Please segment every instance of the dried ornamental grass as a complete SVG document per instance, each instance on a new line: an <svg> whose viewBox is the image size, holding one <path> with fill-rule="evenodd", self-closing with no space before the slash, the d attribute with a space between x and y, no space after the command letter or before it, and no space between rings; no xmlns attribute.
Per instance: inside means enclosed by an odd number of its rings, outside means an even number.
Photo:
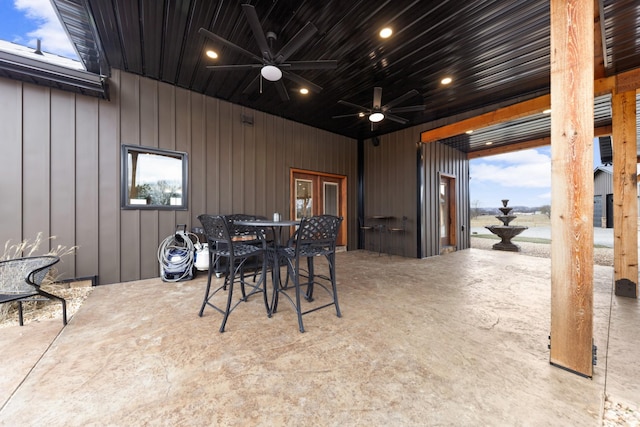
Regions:
<svg viewBox="0 0 640 427"><path fill-rule="evenodd" d="M43 238L42 232L39 232L33 242L26 239L21 242L12 245L10 240L5 242L3 254L0 257L0 261L32 256L36 255L41 245L45 241L53 241L56 237L52 236L47 239ZM58 245L49 250L45 255L51 255L61 258L67 255L74 254L78 246L68 247L62 245ZM55 266L49 269L47 274L41 283L41 287L45 290L51 287L60 278L57 270ZM0 322L3 322L13 311L17 312L17 302L0 304ZM9 280L9 277L3 277L0 272L0 281L13 283L11 291L19 292L23 286L32 289L27 285L20 281ZM4 274L13 277L26 277L28 272L23 270L26 268L17 266L11 271L4 271ZM26 310L43 305L35 302L31 302L24 304Z"/></svg>

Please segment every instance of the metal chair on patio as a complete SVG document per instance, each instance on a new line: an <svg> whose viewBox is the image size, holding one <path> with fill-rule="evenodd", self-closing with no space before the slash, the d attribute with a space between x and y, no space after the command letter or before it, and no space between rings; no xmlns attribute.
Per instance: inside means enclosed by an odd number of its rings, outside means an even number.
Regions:
<svg viewBox="0 0 640 427"><path fill-rule="evenodd" d="M19 323L22 327L24 323L23 314L23 302L28 301L40 301L45 299L50 300L54 299L60 301L62 305L63 324L67 325L66 303L65 299L42 290L41 285L53 265L60 261L59 257L55 256L34 256L0 261L0 303L18 302Z"/></svg>
<svg viewBox="0 0 640 427"><path fill-rule="evenodd" d="M406 225L407 225L408 217L403 215L400 225L396 225L389 227L388 231L392 235L397 235L401 237L406 231L407 230ZM402 241L402 239L400 239L400 244L403 258L405 256L405 252L404 245ZM389 255L391 255L391 252L389 252Z"/></svg>
<svg viewBox="0 0 640 427"><path fill-rule="evenodd" d="M334 305L337 316L341 317L337 294L335 265L336 243L341 223L344 218L331 215L321 215L302 219L299 227L291 239L287 247L280 249L280 253L287 261L288 276L292 279L296 297L292 298L287 292L288 287L279 288L278 292L286 297L292 304L297 314L300 332L304 332L302 316L320 309ZM330 298L330 302L321 302L317 305L310 304L306 309L301 304L301 287L306 287L304 298L309 303L313 302L314 284L324 289ZM328 275L318 274L314 265L315 257L323 257L327 260ZM307 270L302 269L301 264L306 258Z"/></svg>
<svg viewBox="0 0 640 427"><path fill-rule="evenodd" d="M363 217L358 219L359 223L359 227L362 234L363 245L363 249L368 250L366 245L367 239L367 234L373 231L374 230L374 226L373 225L365 224Z"/></svg>
<svg viewBox="0 0 640 427"><path fill-rule="evenodd" d="M264 282L266 266L266 241L262 233L258 233L258 245L255 241L247 242L236 239L236 229L232 220L225 216L218 216L203 214L197 217L202 224L209 248L209 265L208 276L205 294L199 314L202 318L205 307L210 306L224 316L219 332L223 332L230 313L242 302L247 300L251 295L262 292L264 296L264 303L268 310L267 296L262 286ZM250 281L245 279L245 264L252 258L261 259L262 273L258 281ZM211 291L212 277L215 273L216 264L224 259L228 268L224 271L225 278L223 284ZM227 291L226 305L224 309L214 303L213 298L220 292ZM233 305L233 289L236 282L240 284L242 298ZM245 286L250 287L250 292L246 293ZM253 233L257 232L254 228Z"/></svg>

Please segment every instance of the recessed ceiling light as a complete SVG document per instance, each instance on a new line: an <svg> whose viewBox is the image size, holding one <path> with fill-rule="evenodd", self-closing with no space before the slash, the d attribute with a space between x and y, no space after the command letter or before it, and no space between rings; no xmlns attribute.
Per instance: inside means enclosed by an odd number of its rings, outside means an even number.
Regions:
<svg viewBox="0 0 640 427"><path fill-rule="evenodd" d="M211 50L207 50L206 53L207 56L213 59L217 59L218 58L218 54L215 51Z"/></svg>
<svg viewBox="0 0 640 427"><path fill-rule="evenodd" d="M365 116L365 113L361 112L359 112L358 115L359 118L361 118Z"/></svg>
<svg viewBox="0 0 640 427"><path fill-rule="evenodd" d="M309 90L306 88L301 88L300 91L301 94L305 95L309 93Z"/></svg>
<svg viewBox="0 0 640 427"><path fill-rule="evenodd" d="M489 141L484 144L486 145L491 145L494 143L491 141Z"/></svg>
<svg viewBox="0 0 640 427"><path fill-rule="evenodd" d="M441 84L446 85L451 83L452 82L452 78L450 77L446 77L441 80Z"/></svg>
<svg viewBox="0 0 640 427"><path fill-rule="evenodd" d="M469 130L465 132L467 133L465 134L471 134L475 131L471 130Z"/></svg>
<svg viewBox="0 0 640 427"><path fill-rule="evenodd" d="M382 38L387 38L391 36L393 32L392 28L386 27L379 32L379 36Z"/></svg>
<svg viewBox="0 0 640 427"><path fill-rule="evenodd" d="M550 109L545 109L544 111L543 109L543 114L550 114L552 110Z"/></svg>

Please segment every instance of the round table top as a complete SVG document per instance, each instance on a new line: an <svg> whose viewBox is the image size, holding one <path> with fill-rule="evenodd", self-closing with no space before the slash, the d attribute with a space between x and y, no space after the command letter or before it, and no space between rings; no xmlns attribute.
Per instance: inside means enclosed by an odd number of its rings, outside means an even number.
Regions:
<svg viewBox="0 0 640 427"><path fill-rule="evenodd" d="M267 227L276 227L293 226L300 225L300 220L286 220L274 221L270 219L260 219L258 220L237 220L233 223L246 226Z"/></svg>

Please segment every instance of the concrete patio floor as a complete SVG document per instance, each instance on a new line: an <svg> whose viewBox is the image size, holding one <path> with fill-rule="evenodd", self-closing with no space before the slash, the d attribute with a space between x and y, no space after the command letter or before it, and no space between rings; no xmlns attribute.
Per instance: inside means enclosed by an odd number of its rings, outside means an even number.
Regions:
<svg viewBox="0 0 640 427"><path fill-rule="evenodd" d="M203 318L197 317L206 279L202 275L191 281L169 284L156 279L97 287L64 329L60 319L1 329L0 352L4 372L0 383L0 425L84 426L89 425L380 425L601 425L604 394L637 406L640 393L640 308L637 300L611 296L613 268L594 266L594 339L599 351L594 378L590 380L549 365L550 260L513 253L472 249L421 260L357 251L339 253L336 263L342 319L330 307L304 316L306 332L299 334L295 314L284 300L273 318L267 318L259 295L240 305L230 316L225 334L218 333L221 316L209 308Z"/></svg>

